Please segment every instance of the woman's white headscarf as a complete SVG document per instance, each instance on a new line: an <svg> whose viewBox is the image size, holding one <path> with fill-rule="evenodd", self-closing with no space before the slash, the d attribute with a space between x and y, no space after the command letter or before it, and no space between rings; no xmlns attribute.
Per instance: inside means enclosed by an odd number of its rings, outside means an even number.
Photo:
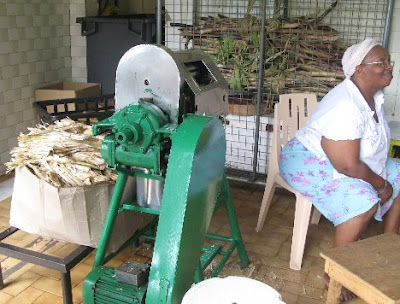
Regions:
<svg viewBox="0 0 400 304"><path fill-rule="evenodd" d="M365 57L374 46L379 45L373 38L367 38L360 43L350 46L345 52L342 58L342 64L344 73L346 78L350 78L354 74L356 66L361 64Z"/></svg>

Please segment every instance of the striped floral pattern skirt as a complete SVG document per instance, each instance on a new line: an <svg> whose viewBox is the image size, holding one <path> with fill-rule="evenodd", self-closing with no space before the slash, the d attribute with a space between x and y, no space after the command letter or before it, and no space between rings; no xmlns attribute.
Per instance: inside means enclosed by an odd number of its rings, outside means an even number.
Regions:
<svg viewBox="0 0 400 304"><path fill-rule="evenodd" d="M333 173L334 169L329 160L320 160L312 153L298 140L295 138L288 142L282 151L280 158L279 165L281 174L285 181L304 196L308 198L321 213L336 226L371 209L376 204L381 201L375 189L368 183L360 179L348 177L333 179ZM386 165L387 176L386 179L393 187L393 195L391 199L383 205L378 204L378 209L375 215L376 220L381 221L384 215L393 203L394 198L398 196L400 189L400 162L388 157Z"/></svg>

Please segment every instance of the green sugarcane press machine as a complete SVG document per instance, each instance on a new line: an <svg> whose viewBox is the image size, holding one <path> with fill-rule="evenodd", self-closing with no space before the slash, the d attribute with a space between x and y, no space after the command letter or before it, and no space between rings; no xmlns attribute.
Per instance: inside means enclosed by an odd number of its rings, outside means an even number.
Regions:
<svg viewBox="0 0 400 304"><path fill-rule="evenodd" d="M221 118L228 111L227 83L215 65L206 54L198 50L172 51L163 46L142 44L131 48L121 59L117 68L115 91L116 113L111 117L93 125L93 135L107 133L102 143L101 152L109 167L117 170L118 176L92 269L84 281L83 292L84 303L144 303L148 304L169 303L178 304L192 284L204 279L203 271L215 258L221 257L210 276L217 276L234 250L238 251L241 266L246 267L249 263L235 214L225 173L225 134ZM137 243L139 238L154 241L154 246L151 265L129 261L120 268L112 268L104 265L117 253L107 253L107 247L117 215L125 211L136 211L150 214L148 225L136 232L125 245ZM226 236L208 233L208 228L214 211L222 206L226 207L232 235ZM120 201L130 175L137 180L137 196L127 201ZM207 239L212 245L204 247Z"/></svg>

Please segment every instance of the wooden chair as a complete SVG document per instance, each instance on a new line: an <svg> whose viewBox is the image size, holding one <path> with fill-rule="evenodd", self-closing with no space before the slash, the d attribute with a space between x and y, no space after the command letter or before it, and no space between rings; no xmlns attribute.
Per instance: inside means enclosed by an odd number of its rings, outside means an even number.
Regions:
<svg viewBox="0 0 400 304"><path fill-rule="evenodd" d="M315 94L284 94L279 96L279 103L275 104L273 131L273 140L268 169L266 185L263 197L257 225L256 230L258 232L262 230L277 184L295 194L296 198L295 215L292 241L290 259L290 268L296 270L300 270L302 262L306 237L310 220L310 216L312 208L311 202L286 183L281 176L279 171L278 160L282 149L287 142L295 136L296 131L304 125L311 114L316 108L318 104ZM315 209L310 223L318 224L321 214Z"/></svg>

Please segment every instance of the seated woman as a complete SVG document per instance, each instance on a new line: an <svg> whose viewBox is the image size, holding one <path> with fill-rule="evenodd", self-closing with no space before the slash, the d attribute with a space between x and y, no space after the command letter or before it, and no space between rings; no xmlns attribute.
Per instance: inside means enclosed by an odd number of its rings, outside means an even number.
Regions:
<svg viewBox="0 0 400 304"><path fill-rule="evenodd" d="M372 218L384 222L384 232L399 232L400 220L400 163L387 156L390 139L390 132L383 111L384 96L382 90L389 85L392 79L393 64L390 60L390 54L373 39L368 38L360 43L349 47L345 52L342 59L343 68L346 79L330 91L321 101L316 110L309 119L305 127L299 130L294 138L283 149L280 159L280 171L283 178L294 188L307 197L320 212L335 225L334 247L341 246L358 240L367 227ZM343 289L340 300L350 300L355 295ZM325 280L327 285L330 278L326 275Z"/></svg>

